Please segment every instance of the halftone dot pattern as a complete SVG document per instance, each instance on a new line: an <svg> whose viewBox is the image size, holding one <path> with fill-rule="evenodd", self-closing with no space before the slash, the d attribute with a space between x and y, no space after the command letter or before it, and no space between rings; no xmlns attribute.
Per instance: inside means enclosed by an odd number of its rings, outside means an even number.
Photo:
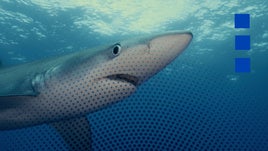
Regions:
<svg viewBox="0 0 268 151"><path fill-rule="evenodd" d="M155 150L253 150L264 151L268 150L268 117L267 105L265 98L258 98L252 97L249 92L252 88L243 87L239 84L227 80L225 76L216 72L216 69L210 66L202 66L197 63L198 58L192 57L188 57L186 52L161 72L139 87L136 93L120 102L101 110L88 115L88 119L91 126L91 136L93 150L136 150L140 149ZM0 150L67 150L67 147L63 140L55 130L45 125L30 128L12 131L4 131L0 133Z"/></svg>
<svg viewBox="0 0 268 151"><path fill-rule="evenodd" d="M80 116L85 116L90 113L113 103L120 101L135 92L136 86L152 76L168 64L186 48L192 39L192 35L188 33L173 32L150 37L151 39L145 42L141 42L137 45L133 45L123 41L122 52L119 56L111 56L113 51L113 45L98 49L97 53L93 50L87 50L51 59L35 62L14 67L12 70L7 69L1 72L0 78L12 77L11 79L18 82L10 86L10 83L1 83L1 86L5 88L2 93L11 97L0 97L3 107L0 111L0 130L8 130L21 128L68 119ZM18 96L14 96L13 91L18 91ZM29 96L29 93L38 95L33 96ZM15 104L11 108L9 104Z"/></svg>
<svg viewBox="0 0 268 151"><path fill-rule="evenodd" d="M49 126L45 125L41 125L35 127L17 130L9 131L4 131L0 133L0 150L3 151L28 151L32 150L41 151L45 151L58 150L67 151L65 144L64 144L62 139L57 134L51 130Z"/></svg>
<svg viewBox="0 0 268 151"><path fill-rule="evenodd" d="M96 150L115 150L134 149L171 150L206 150L210 149L227 150L268 150L267 137L267 126L268 122L264 115L267 114L264 107L260 107L259 99L250 97L246 90L241 88L229 81L222 75L213 72L213 68L199 68L193 63L185 63L195 68L178 68L175 62L162 72L150 80L139 88L138 92L129 98L102 111L88 116L92 125L93 137L93 148ZM180 59L179 63L187 62L187 59Z"/></svg>

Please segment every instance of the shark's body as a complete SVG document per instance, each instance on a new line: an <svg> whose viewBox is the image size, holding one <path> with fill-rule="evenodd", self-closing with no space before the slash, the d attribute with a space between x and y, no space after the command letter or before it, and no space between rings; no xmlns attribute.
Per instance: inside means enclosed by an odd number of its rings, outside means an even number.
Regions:
<svg viewBox="0 0 268 151"><path fill-rule="evenodd" d="M179 32L175 31L166 33L150 36L122 42L108 46L57 57L16 66L0 70L0 130L9 130L27 127L40 124L49 124L57 130L62 136L65 141L70 145L70 149L74 150L81 149L90 149L90 128L85 117L89 113L121 100L129 96L135 92L137 86L159 71L167 65L187 47L192 38L191 32ZM85 144L78 147L74 139L80 138L79 143Z"/></svg>

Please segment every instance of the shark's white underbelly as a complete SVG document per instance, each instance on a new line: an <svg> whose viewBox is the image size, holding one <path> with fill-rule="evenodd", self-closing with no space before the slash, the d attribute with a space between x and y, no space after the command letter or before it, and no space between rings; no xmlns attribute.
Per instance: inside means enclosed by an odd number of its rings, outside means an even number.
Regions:
<svg viewBox="0 0 268 151"><path fill-rule="evenodd" d="M78 72L70 74L60 77L49 80L45 85L40 91L41 93L37 96L32 96L14 97L6 98L6 100L0 102L3 104L14 104L9 107L0 110L0 130L14 129L19 128L52 122L64 119L69 119L69 118L82 116L97 110L115 102L119 101L128 96L135 91L136 87L131 84L126 82L107 79L93 79L87 76L86 71L80 71L78 74Z"/></svg>

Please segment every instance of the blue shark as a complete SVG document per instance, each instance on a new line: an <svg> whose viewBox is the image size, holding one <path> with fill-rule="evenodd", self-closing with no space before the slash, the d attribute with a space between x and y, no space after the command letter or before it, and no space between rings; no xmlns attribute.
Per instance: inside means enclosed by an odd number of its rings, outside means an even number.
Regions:
<svg viewBox="0 0 268 151"><path fill-rule="evenodd" d="M118 42L108 45L69 54L23 64L7 68L0 69L0 130L10 130L24 128L42 124L48 124L58 133L69 146L70 150L91 150L90 124L85 116L91 113L97 111L126 98L133 94L138 87L148 79L160 71L186 49L193 37L191 32L171 31L169 32L131 39Z"/></svg>

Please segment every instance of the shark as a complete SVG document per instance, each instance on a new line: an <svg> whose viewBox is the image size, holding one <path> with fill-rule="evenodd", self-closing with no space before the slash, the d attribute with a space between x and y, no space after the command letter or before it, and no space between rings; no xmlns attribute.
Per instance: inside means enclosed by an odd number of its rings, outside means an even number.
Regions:
<svg viewBox="0 0 268 151"><path fill-rule="evenodd" d="M69 150L92 150L92 145L90 124L87 118L88 114L102 109L110 105L125 99L134 93L139 86L168 65L187 48L193 37L192 33L188 31L171 31L163 33L137 37L129 40L124 40L107 45L63 55L44 59L0 69L0 131L6 131L25 128L43 124L48 124L62 138Z"/></svg>

